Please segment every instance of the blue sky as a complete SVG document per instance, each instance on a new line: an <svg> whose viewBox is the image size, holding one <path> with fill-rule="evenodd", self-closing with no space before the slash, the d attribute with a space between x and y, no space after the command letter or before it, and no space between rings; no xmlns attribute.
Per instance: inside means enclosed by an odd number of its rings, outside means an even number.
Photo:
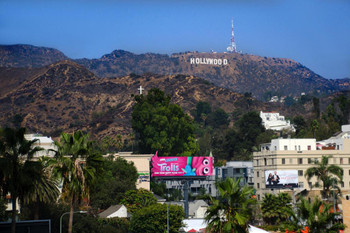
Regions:
<svg viewBox="0 0 350 233"><path fill-rule="evenodd" d="M245 53L271 57L290 58L299 62L326 78L339 78L350 77L350 1L346 0L210 0L182 0L176 1L164 0L160 1L152 0L135 1L101 0L92 1L86 0L45 0L21 0L0 0L0 44L27 44L57 48L71 58L98 58L117 49L121 49L136 53L154 52L167 54L194 50L204 52L212 50L223 53L230 42L231 26L231 18L234 17L235 29L235 38L238 49Z"/></svg>

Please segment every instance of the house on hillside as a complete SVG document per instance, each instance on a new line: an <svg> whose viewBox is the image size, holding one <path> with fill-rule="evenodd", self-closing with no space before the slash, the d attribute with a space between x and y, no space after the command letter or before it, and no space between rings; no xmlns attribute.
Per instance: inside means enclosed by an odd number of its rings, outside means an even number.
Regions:
<svg viewBox="0 0 350 233"><path fill-rule="evenodd" d="M262 125L266 128L264 129L269 129L277 131L287 130L290 131L295 132L295 129L293 125L292 126L289 120L285 120L285 117L276 112L264 112L260 111L260 117L262 120Z"/></svg>

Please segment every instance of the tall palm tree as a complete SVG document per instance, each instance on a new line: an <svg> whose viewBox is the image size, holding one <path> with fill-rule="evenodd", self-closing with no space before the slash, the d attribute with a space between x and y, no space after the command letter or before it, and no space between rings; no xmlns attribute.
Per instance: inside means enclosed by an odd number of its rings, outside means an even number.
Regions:
<svg viewBox="0 0 350 233"><path fill-rule="evenodd" d="M72 229L74 207L84 198L89 198L89 186L93 181L98 170L101 166L102 160L101 156L92 152L92 144L89 140L89 136L87 134L83 134L80 130L72 134L62 133L60 138L60 142L54 142L57 147L55 157L56 161L55 168L55 174L59 176L63 181L63 197L67 198L70 205L70 209L68 233L71 233Z"/></svg>
<svg viewBox="0 0 350 233"><path fill-rule="evenodd" d="M35 168L38 163L30 160L36 152L42 150L42 148L33 146L36 140L27 141L24 136L26 130L23 128L17 129L5 128L0 135L0 175L2 194L10 193L12 201L12 219L11 232L14 233L16 226L17 204L17 199L20 198L32 188L36 179L40 176Z"/></svg>
<svg viewBox="0 0 350 233"><path fill-rule="evenodd" d="M42 156L36 164L36 172L39 173L38 179L34 179L33 186L27 193L25 193L21 199L21 203L27 205L34 205L34 218L35 220L39 219L39 208L41 203L51 203L56 201L60 193L58 186L58 180L54 178L51 172L48 158Z"/></svg>
<svg viewBox="0 0 350 233"><path fill-rule="evenodd" d="M329 165L329 158L332 158L332 156L322 156L321 161L315 160L314 162L315 166L308 168L305 173L305 177L307 178L308 182L314 177L316 177L318 181L322 181L322 189L323 187L322 195L324 198L328 198L330 193L331 187L335 186L336 185L341 181L342 181L343 172L342 168L336 165ZM320 185L317 181L316 187Z"/></svg>
<svg viewBox="0 0 350 233"><path fill-rule="evenodd" d="M207 229L213 232L224 233L231 233L233 232L244 233L248 232L248 222L251 218L253 210L253 207L256 202L256 200L250 197L253 195L253 188L248 186L240 187L240 179L235 180L231 178L227 178L227 179L221 182L217 183L217 187L219 194L219 198L210 197L212 205L207 209L205 219L208 224Z"/></svg>

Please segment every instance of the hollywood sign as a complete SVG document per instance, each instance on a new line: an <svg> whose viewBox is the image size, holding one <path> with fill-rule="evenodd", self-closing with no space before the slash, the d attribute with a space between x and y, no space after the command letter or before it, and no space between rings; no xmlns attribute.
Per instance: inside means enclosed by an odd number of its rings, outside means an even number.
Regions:
<svg viewBox="0 0 350 233"><path fill-rule="evenodd" d="M221 59L205 58L190 58L190 64L200 64L217 65L228 65L228 60L226 59Z"/></svg>

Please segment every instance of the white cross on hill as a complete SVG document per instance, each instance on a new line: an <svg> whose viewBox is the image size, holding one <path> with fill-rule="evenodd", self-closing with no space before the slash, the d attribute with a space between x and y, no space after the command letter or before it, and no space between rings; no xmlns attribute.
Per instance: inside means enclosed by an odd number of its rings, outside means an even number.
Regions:
<svg viewBox="0 0 350 233"><path fill-rule="evenodd" d="M143 86L141 86L137 89L139 90L139 94L142 95L143 90L145 89L141 87Z"/></svg>

